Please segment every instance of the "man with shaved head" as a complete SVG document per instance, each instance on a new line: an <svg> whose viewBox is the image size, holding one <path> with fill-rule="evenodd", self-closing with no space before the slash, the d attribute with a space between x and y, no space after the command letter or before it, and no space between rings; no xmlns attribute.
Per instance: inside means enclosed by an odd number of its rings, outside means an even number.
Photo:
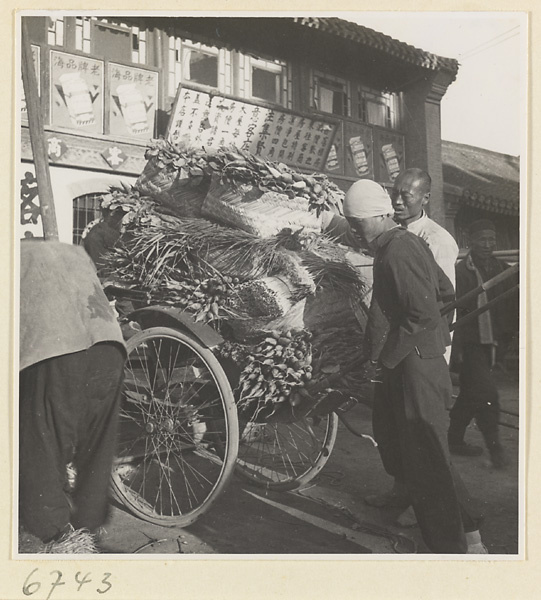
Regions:
<svg viewBox="0 0 541 600"><path fill-rule="evenodd" d="M445 229L429 218L424 209L429 202L431 193L431 177L427 172L417 168L410 168L401 173L394 182L391 198L394 210L394 216L395 220L426 242L432 252L437 263L455 287L455 267L459 249L452 235Z"/></svg>

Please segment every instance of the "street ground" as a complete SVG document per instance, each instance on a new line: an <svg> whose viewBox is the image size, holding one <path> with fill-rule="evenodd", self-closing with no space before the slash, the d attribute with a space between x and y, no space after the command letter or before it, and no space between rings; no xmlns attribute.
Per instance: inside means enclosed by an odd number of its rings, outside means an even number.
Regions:
<svg viewBox="0 0 541 600"><path fill-rule="evenodd" d="M331 457L321 473L304 488L293 492L270 492L253 486L234 476L229 486L213 507L194 524L186 528L167 528L153 525L130 515L123 507L113 503L110 518L101 542L103 552L118 554L227 554L231 555L286 554L422 554L427 552L417 526L400 526L397 522L402 509L380 509L368 506L362 501L365 496L387 490L393 482L382 468L377 449L367 440L354 436L340 422L338 437ZM501 435L509 460L509 466L502 470L491 468L486 451L481 457L453 457L453 461L470 491L482 504L485 516L481 531L483 541L491 554L517 554L519 550L519 438L518 423L519 401L517 378L497 371L496 376L502 404ZM367 434L371 434L371 409L359 404L347 413L348 419L355 428ZM482 436L472 424L467 433L467 441L482 446Z"/></svg>

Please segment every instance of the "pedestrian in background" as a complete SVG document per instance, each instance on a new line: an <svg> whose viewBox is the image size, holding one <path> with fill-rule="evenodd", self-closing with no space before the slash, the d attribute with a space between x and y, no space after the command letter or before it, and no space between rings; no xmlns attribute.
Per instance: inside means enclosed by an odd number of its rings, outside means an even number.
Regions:
<svg viewBox="0 0 541 600"><path fill-rule="evenodd" d="M507 462L499 434L499 418L500 414L499 395L492 370L495 364L497 347L507 343L510 337L518 333L518 290L516 296L503 300L479 315L476 319L456 328L453 341L452 368L458 370L460 391L450 414L450 425L448 433L449 449L455 455L476 456L482 454L482 448L467 443L464 439L466 429L474 418L482 434L494 468L503 468ZM494 223L488 220L479 220L471 224L469 231L469 254L456 266L457 299L509 268L508 264L494 257L493 253L496 248L496 233ZM457 320L480 307L517 283L518 274L516 278L506 280L488 292L484 292L457 308Z"/></svg>

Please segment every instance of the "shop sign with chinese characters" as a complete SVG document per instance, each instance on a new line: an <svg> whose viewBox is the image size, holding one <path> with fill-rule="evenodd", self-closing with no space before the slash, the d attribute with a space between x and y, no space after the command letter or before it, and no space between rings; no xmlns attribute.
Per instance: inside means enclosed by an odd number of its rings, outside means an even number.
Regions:
<svg viewBox="0 0 541 600"><path fill-rule="evenodd" d="M183 87L179 88L166 136L172 143L185 142L209 148L233 145L273 161L282 162L302 168L313 169L323 169L336 128L336 122L259 105L236 99L217 96Z"/></svg>
<svg viewBox="0 0 541 600"><path fill-rule="evenodd" d="M51 83L51 121L53 125L72 129L76 129L86 132L103 133L104 95L103 89L104 79L104 62L87 57L51 50L50 59Z"/></svg>
<svg viewBox="0 0 541 600"><path fill-rule="evenodd" d="M109 132L112 136L135 137L142 139L149 139L154 138L158 91L158 73L149 70L112 63L108 64L108 75L110 106L110 121Z"/></svg>
<svg viewBox="0 0 541 600"><path fill-rule="evenodd" d="M40 47L35 45L31 45L33 64L37 82L38 94L39 96L41 92L40 71ZM27 107L24 89L21 77L21 116L22 120L26 121L28 120Z"/></svg>

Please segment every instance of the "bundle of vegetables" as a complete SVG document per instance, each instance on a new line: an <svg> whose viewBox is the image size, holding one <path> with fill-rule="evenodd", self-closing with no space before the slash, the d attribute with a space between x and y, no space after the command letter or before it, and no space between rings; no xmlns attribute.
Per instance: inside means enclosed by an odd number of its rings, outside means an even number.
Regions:
<svg viewBox="0 0 541 600"><path fill-rule="evenodd" d="M148 161L143 172L137 180L135 186L141 193L153 196L157 202L173 214L183 217L201 217L201 207L208 191L210 180L208 173L208 154L201 149L184 147L181 152L176 150L171 144L162 140L158 140L147 150L145 155Z"/></svg>
<svg viewBox="0 0 541 600"><path fill-rule="evenodd" d="M323 174L315 173L310 175L296 172L283 163L273 163L244 151L238 150L229 151L227 157L233 160L224 166L220 173L222 181L227 181L234 185L250 185L264 192L272 191L284 194L289 198L303 198L307 200L309 210L314 210L317 216L323 211L331 209L340 204L343 198L343 192Z"/></svg>
<svg viewBox="0 0 541 600"><path fill-rule="evenodd" d="M235 147L227 147L214 150L205 150L159 139L152 142L145 155L148 161L147 165L137 182L136 187L146 194L158 194L169 191L175 183L188 178L191 186L198 186L205 181L209 182L213 173L217 174L222 182L227 182L246 192L253 190L260 193L275 192L286 195L288 199L300 198L307 201L309 210L315 212L318 217L322 211L341 206L344 194L326 175L320 173L306 174L295 171L283 163L275 163Z"/></svg>
<svg viewBox="0 0 541 600"><path fill-rule="evenodd" d="M260 343L248 348L229 343L224 344L221 350L222 355L235 361L242 368L237 393L237 404L242 416L251 420L266 419L288 401L294 392L305 385L312 377L312 358L311 333L305 330L292 330L287 332L271 331Z"/></svg>
<svg viewBox="0 0 541 600"><path fill-rule="evenodd" d="M159 286L153 288L149 295L151 303L169 305L179 308L191 314L196 322L202 321L208 323L226 317L238 317L239 313L235 312L230 305L230 298L236 282L233 278L216 276L202 279L194 278L193 274L177 271L174 278L170 277L163 280Z"/></svg>
<svg viewBox="0 0 541 600"><path fill-rule="evenodd" d="M245 187L222 182L218 175L214 175L209 189L201 208L202 214L227 225L264 238L276 235L285 228L293 230L314 231L320 232L322 228L322 219L309 209L308 201L303 198L297 198L289 199L287 195L274 192L267 192L263 193L253 188L246 192Z"/></svg>
<svg viewBox="0 0 541 600"><path fill-rule="evenodd" d="M234 358L242 374L237 394L239 405L244 412L267 418L280 405L293 406L300 392L312 377L312 346L309 333L304 329L303 299L318 291L332 288L344 296L357 296L364 285L358 271L347 262L335 243L318 233L283 229L279 234L263 238L200 218L172 216L154 196L148 196L133 188L113 188L103 203L110 208L121 207L125 210L126 235L111 254L108 261L115 283L148 292L151 303L171 305L189 313L197 320L219 329L229 341L244 340L244 344L237 344ZM331 360L329 352L339 355L333 336L324 347L315 346L319 378L323 376L320 368L331 369L350 360L355 343L348 328L335 336L345 342L340 348L341 355ZM236 320L245 324L252 334L238 337L233 324ZM256 336L265 328L267 332L263 338ZM295 312L295 320L286 318ZM283 292L283 296L278 302L276 296ZM222 350L227 354L228 342Z"/></svg>
<svg viewBox="0 0 541 600"><path fill-rule="evenodd" d="M212 155L200 148L191 147L186 145L174 145L165 139L156 139L151 142L144 155L148 162L136 183L136 187L144 193L155 194L168 191L177 179L189 179L191 185L197 186L205 179L210 179L210 168L208 162Z"/></svg>
<svg viewBox="0 0 541 600"><path fill-rule="evenodd" d="M114 274L115 283L120 286L140 289L149 292L151 302L176 306L193 314L198 321L211 322L221 318L245 319L264 316L268 320L284 315L297 301L315 290L315 285L299 260L282 247L279 239L263 239L200 219L182 219L151 212L133 213L131 223L123 240L111 253L108 260L108 271Z"/></svg>

